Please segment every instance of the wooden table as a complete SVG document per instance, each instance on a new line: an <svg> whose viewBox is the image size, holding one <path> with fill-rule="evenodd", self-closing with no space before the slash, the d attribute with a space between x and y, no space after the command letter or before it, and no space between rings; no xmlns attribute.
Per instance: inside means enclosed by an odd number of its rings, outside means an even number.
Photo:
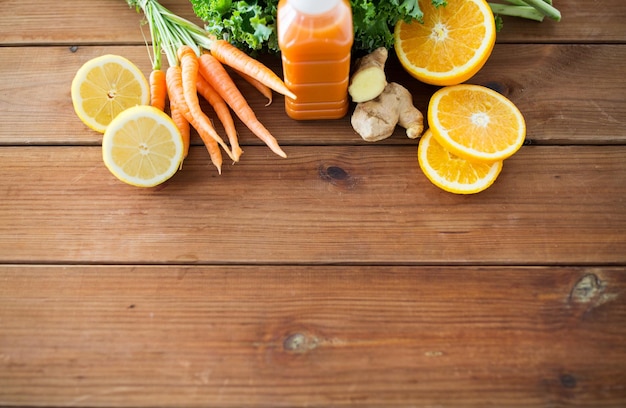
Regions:
<svg viewBox="0 0 626 408"><path fill-rule="evenodd" d="M297 123L285 116L282 97L266 108L263 99L244 83L238 82L258 115L285 148L289 158L279 159L238 123L245 156L218 176L196 134L183 170L157 189L135 189L116 180L101 163L100 135L86 128L74 114L70 98L70 82L83 61L109 52L126 56L148 74L150 64L140 25L141 17L122 0L3 0L0 25L0 406L226 407L367 406L388 407L626 407L626 45L626 1L558 1L562 23L507 19L490 61L470 82L495 88L516 103L528 122L527 144L507 162L497 182L483 193L467 196L451 195L430 184L417 165L415 140L408 140L399 129L390 139L375 144L364 142L352 131L348 120ZM416 105L424 112L434 88L408 77L392 56L387 76L411 89ZM176 13L194 19L188 1L163 1ZM279 72L279 59L265 56L263 61Z"/></svg>

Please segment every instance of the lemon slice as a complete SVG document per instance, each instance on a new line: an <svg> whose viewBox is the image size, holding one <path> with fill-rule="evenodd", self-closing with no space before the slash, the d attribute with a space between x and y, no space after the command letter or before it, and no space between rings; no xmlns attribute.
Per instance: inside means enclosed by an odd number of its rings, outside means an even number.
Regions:
<svg viewBox="0 0 626 408"><path fill-rule="evenodd" d="M418 161L421 169L431 182L445 191L458 194L473 194L484 190L493 184L501 171L503 165L502 161L489 163L468 161L451 153L438 143L429 128L421 138L418 147Z"/></svg>
<svg viewBox="0 0 626 408"><path fill-rule="evenodd" d="M110 172L120 180L131 185L142 187L151 187L162 183L172 177L180 167L183 159L183 143L181 135L173 120L166 114L158 109L148 105L130 107L118 115L111 121L104 134L102 144L103 161Z"/></svg>
<svg viewBox="0 0 626 408"><path fill-rule="evenodd" d="M423 23L416 21L408 22L401 20L396 24L394 31L394 46L401 65L413 76L424 83L436 85L452 85L464 82L477 73L485 64L492 52L496 39L495 19L489 4L484 0L447 1L447 5L435 7L430 0L419 0L419 5L424 14Z"/></svg>
<svg viewBox="0 0 626 408"><path fill-rule="evenodd" d="M103 133L109 124L119 113L132 106L149 104L150 98L149 85L143 73L129 60L121 56L108 54L88 60L77 72L71 84L71 95L74 108L76 113L83 123L93 130Z"/></svg>
<svg viewBox="0 0 626 408"><path fill-rule="evenodd" d="M435 92L430 99L427 116L434 137L449 151L468 160L501 161L511 156L521 148L526 136L526 125L522 114L512 101L492 89L478 85L461 84L442 88Z"/></svg>

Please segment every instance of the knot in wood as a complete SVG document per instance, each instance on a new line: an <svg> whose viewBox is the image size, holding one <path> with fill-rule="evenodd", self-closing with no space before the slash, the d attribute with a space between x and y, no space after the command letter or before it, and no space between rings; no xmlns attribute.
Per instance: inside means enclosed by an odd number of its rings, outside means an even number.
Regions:
<svg viewBox="0 0 626 408"><path fill-rule="evenodd" d="M505 96L507 96L510 92L510 87L505 84L500 82L492 81L491 81L486 83L485 82L484 86L493 90Z"/></svg>
<svg viewBox="0 0 626 408"><path fill-rule="evenodd" d="M318 170L321 179L325 181L329 182L334 185L346 189L351 189L355 187L357 183L355 178L350 175L343 167L335 165L321 165Z"/></svg>
<svg viewBox="0 0 626 408"><path fill-rule="evenodd" d="M565 388L575 388L577 385L577 381L575 377L573 375L569 374L564 374L560 376L560 381L561 385Z"/></svg>
<svg viewBox="0 0 626 408"><path fill-rule="evenodd" d="M605 285L596 274L591 273L585 275L577 281L570 293L570 302L579 303L588 303L597 298L605 290Z"/></svg>
<svg viewBox="0 0 626 408"><path fill-rule="evenodd" d="M311 350L315 349L319 343L319 340L314 336L308 335L301 333L295 333L287 336L283 342L283 347L285 351L296 353L304 353Z"/></svg>
<svg viewBox="0 0 626 408"><path fill-rule="evenodd" d="M323 179L328 181L337 180L337 181L346 180L349 176L347 172L340 166L331 165L329 166L321 166L319 170L320 175Z"/></svg>
<svg viewBox="0 0 626 408"><path fill-rule="evenodd" d="M344 180L348 178L348 174L343 168L336 166L331 166L327 168L327 174L328 174L330 178L338 180Z"/></svg>

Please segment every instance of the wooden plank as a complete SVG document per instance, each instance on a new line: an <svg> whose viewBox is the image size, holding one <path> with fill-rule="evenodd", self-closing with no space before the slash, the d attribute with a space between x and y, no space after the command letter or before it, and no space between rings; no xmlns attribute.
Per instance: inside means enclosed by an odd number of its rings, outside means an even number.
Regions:
<svg viewBox="0 0 626 408"><path fill-rule="evenodd" d="M486 85L498 90L514 101L527 118L528 138L535 143L584 143L599 144L624 143L626 139L626 84L622 79L621 61L626 60L626 47L614 45L579 46L565 45L521 45L507 44L497 46L486 66L470 82ZM70 99L70 84L77 69L88 59L107 53L116 53L130 58L148 75L150 66L145 47L100 46L96 47L81 47L73 52L67 47L0 48L0 61L13 61L13 64L0 64L0 87L3 96L0 100L0 107L5 115L0 126L0 144L100 144L101 135L85 127L75 115ZM263 97L235 76L237 82L260 118L283 144L313 145L322 144L366 144L352 129L348 117L338 121L298 122L289 119L284 112L283 98L277 95L273 104L266 108ZM408 75L393 56L388 65L388 78L404 85L413 92L415 106L426 113L429 99L436 88L421 83ZM236 121L243 143L259 144L258 140L241 123ZM399 128L392 138L380 143L385 144L412 144ZM265 62L277 72L281 72L279 59L265 58ZM57 61L58 69L48 70L50 61ZM590 73L601 79L590 81ZM15 71L14 66L24 67ZM211 114L210 108L206 106L206 111ZM200 143L196 136L194 143Z"/></svg>
<svg viewBox="0 0 626 408"><path fill-rule="evenodd" d="M626 3L620 0L605 2L601 4L582 0L564 1L560 0L553 3L561 11L562 20L557 22L547 19L540 23L518 18L504 17L504 27L498 34L497 41L503 43L624 43L626 39L626 25L622 22L626 21ZM507 1L497 1L502 3Z"/></svg>
<svg viewBox="0 0 626 408"><path fill-rule="evenodd" d="M626 146L549 147L527 146L505 162L503 171L494 185L479 195L461 196L447 193L430 184L417 165L415 146L345 146L341 147L286 147L289 159L281 159L264 147L247 147L240 163L225 167L221 176L217 175L204 148L194 146L180 173L156 189L138 189L119 182L103 167L100 147L7 147L0 149L0 197L0 262L69 263L253 263L478 264L626 264Z"/></svg>
<svg viewBox="0 0 626 408"><path fill-rule="evenodd" d="M74 0L70 2L62 2L51 0L3 0L3 12L0 16L0 30L2 43L14 45L53 44L63 44L69 46L88 44L144 44L150 35L147 27L141 23L145 16L129 6L125 0ZM199 24L203 23L194 14L190 3L185 0L164 0L159 2L182 17L192 20Z"/></svg>
<svg viewBox="0 0 626 408"><path fill-rule="evenodd" d="M4 266L0 270L0 403L4 406L184 406L195 407L328 406L547 407L618 407L626 401L624 382L626 319L626 272L625 268L399 267L315 267L293 266L236 267Z"/></svg>
<svg viewBox="0 0 626 408"><path fill-rule="evenodd" d="M68 45L89 44L131 43L140 44L144 42L140 24L142 16L129 8L124 0L75 0L63 3L51 0L4 0L2 5L5 12L0 15L0 30L2 41L9 44L64 44ZM563 17L559 24L548 19L541 23L517 18L505 18L503 30L498 34L498 42L554 42L603 43L610 42L623 43L626 38L626 4L621 0L605 0L600 4L583 0L572 0L555 2ZM163 0L162 4L178 14L201 24L200 20L196 18L189 2L185 0Z"/></svg>

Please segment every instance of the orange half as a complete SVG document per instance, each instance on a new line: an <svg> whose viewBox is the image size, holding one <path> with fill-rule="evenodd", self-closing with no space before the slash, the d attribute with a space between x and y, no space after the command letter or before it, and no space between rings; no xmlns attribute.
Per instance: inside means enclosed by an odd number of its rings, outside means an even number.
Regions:
<svg viewBox="0 0 626 408"><path fill-rule="evenodd" d="M425 83L441 86L459 84L471 78L483 67L491 54L496 40L496 30L493 12L485 0L449 1L446 6L435 7L430 0L419 0L419 5L424 14L423 23L418 21L406 22L401 20L396 24L394 32L394 46L398 57L402 65L412 76Z"/></svg>

